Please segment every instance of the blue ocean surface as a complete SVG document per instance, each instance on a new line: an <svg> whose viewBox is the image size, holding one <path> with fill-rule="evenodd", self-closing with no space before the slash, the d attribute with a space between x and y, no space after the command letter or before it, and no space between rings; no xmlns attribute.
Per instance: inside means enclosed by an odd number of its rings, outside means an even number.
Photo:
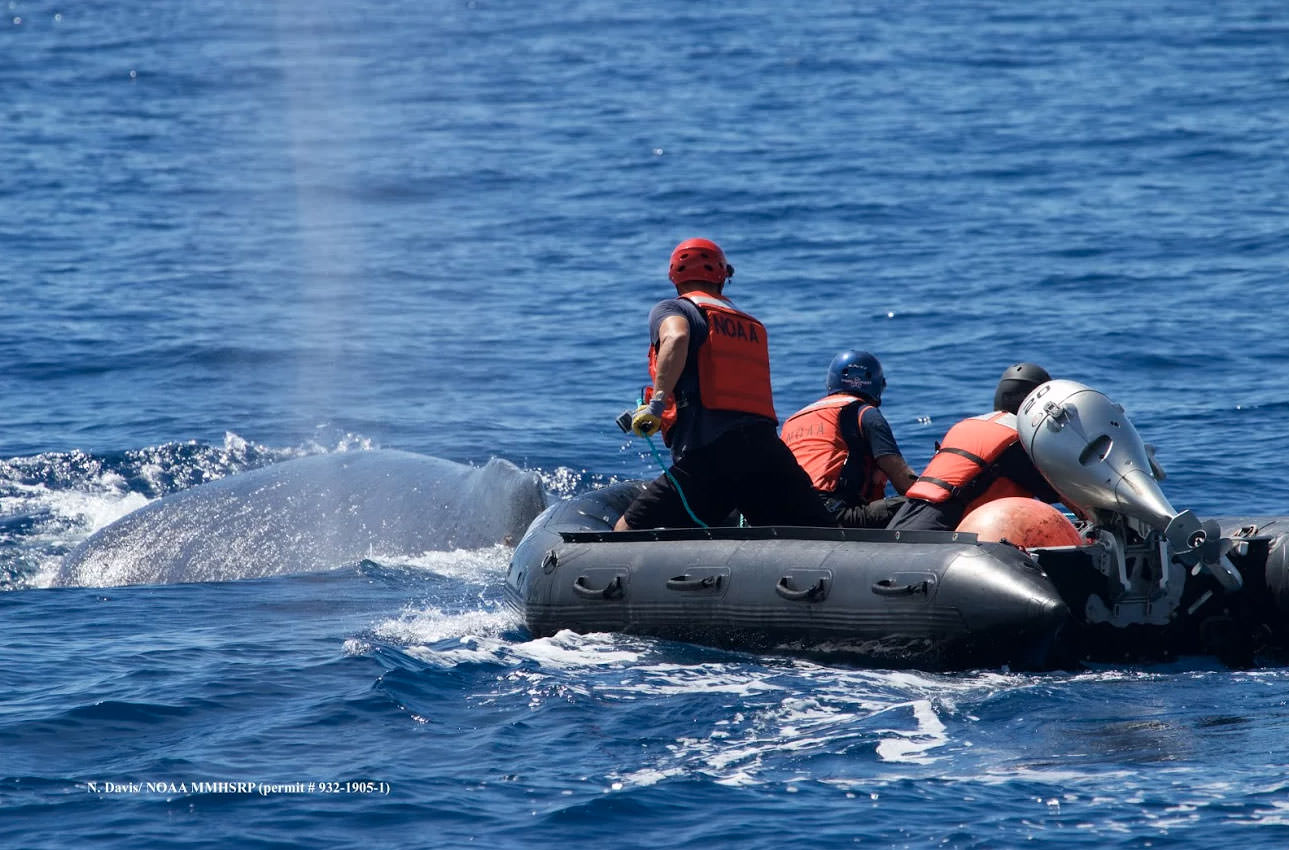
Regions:
<svg viewBox="0 0 1289 850"><path fill-rule="evenodd" d="M988 409L998 374L1021 359L1107 392L1158 450L1170 502L1203 515L1289 514L1283 446L1289 423L1289 9L1281 2L839 2L734 4L397 0L384 4L12 0L0 20L0 795L0 846L19 848L653 848L1289 847L1289 671L1276 666L1231 671L1210 657L1030 675L1003 669L944 674L857 669L610 634L532 636L502 603L507 544L363 557L286 575L249 562L242 580L116 585L107 572L68 587L55 580L62 559L98 529L170 493L300 457L390 448L481 467L495 456L537 474L553 498L658 471L647 449L612 423L646 381L647 310L668 291L666 256L686 236L717 239L738 271L727 292L769 326L776 406L782 418L819 395L830 356L852 346L880 356L889 382L882 409L916 470L953 421ZM482 511L499 493L449 494Z"/></svg>

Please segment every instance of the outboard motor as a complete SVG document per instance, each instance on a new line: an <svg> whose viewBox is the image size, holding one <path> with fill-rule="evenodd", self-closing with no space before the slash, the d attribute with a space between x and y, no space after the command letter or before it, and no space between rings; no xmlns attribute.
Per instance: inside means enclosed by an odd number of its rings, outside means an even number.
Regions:
<svg viewBox="0 0 1289 850"><path fill-rule="evenodd" d="M1092 521L1088 536L1098 544L1103 554L1098 567L1114 588L1107 599L1089 600L1088 619L1118 625L1168 622L1177 609L1189 569L1207 570L1227 593L1240 589L1243 577L1226 556L1230 542L1222 538L1216 521L1203 522L1190 510L1177 511L1159 489L1160 474L1151 453L1121 407L1099 391L1073 381L1053 380L1036 387L1021 404L1016 419L1021 443L1041 473L1062 496L1062 501Z"/></svg>
<svg viewBox="0 0 1289 850"><path fill-rule="evenodd" d="M1199 519L1189 510L1177 512L1161 492L1154 475L1149 452L1121 406L1099 392L1074 381L1056 380L1040 385L1027 396L1018 413L1018 430L1023 446L1039 469L1070 505L1087 511L1100 510L1134 518L1163 533L1174 553L1189 552L1203 545L1207 535Z"/></svg>

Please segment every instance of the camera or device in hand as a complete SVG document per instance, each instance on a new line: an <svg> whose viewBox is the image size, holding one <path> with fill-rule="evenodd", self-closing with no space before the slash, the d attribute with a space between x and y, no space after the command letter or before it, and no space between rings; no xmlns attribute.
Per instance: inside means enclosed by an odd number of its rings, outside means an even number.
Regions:
<svg viewBox="0 0 1289 850"><path fill-rule="evenodd" d="M632 421L636 408L631 408L624 411L616 417L615 421L619 428L625 433L631 433L631 429Z"/></svg>

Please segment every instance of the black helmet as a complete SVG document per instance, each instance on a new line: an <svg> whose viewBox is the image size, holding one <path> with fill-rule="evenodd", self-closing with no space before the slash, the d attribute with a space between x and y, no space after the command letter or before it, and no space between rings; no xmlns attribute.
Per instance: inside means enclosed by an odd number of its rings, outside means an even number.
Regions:
<svg viewBox="0 0 1289 850"><path fill-rule="evenodd" d="M994 398L994 409L1016 413L1027 395L1040 385L1052 379L1046 370L1034 363L1018 363L1007 368L997 386Z"/></svg>

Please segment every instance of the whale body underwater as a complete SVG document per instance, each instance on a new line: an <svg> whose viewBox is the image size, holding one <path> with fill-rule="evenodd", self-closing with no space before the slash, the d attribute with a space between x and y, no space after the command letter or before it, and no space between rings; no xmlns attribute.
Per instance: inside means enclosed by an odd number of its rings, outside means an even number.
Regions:
<svg viewBox="0 0 1289 850"><path fill-rule="evenodd" d="M328 570L369 557L387 557L515 543L548 501L539 477L497 457L478 467L403 451L373 450L311 456L277 463L201 485L158 499L94 533L66 556L52 581L56 586L107 586L232 580Z"/></svg>

